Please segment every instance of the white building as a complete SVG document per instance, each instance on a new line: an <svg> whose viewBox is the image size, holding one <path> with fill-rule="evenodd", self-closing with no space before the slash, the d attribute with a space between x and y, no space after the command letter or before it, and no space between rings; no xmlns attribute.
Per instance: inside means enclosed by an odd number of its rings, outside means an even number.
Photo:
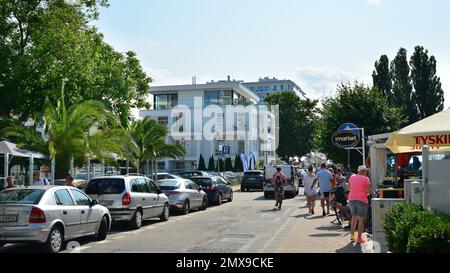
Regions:
<svg viewBox="0 0 450 273"><path fill-rule="evenodd" d="M260 78L258 82L247 82L243 84L256 94L260 99L260 103L264 103L264 98L273 93L285 91L294 92L298 97L302 98L306 98L306 94L297 84L290 80L280 80L273 78L266 77L264 78Z"/></svg>
<svg viewBox="0 0 450 273"><path fill-rule="evenodd" d="M212 154L217 161L219 148L224 145L230 146L231 150L230 156L233 162L236 154L244 153L248 158L251 152L255 155L256 160L265 161L267 155L269 162L275 159L276 134L277 128L275 115L270 112L265 113L265 118L250 119L247 114L233 114L234 121L232 131L224 131L223 134L217 133L215 126L213 132L219 137L212 140L205 139L203 128L207 121L215 118L216 124L223 124L223 129L229 128L230 121L225 113L205 117L204 113L208 106L215 105L220 107L233 106L256 106L260 100L258 96L244 85L241 81L229 81L211 82L204 84L199 84L171 86L159 86L150 88L150 93L153 97L152 110L141 110L139 116L142 118L150 116L160 123L168 126L169 130L168 144L182 144L186 150L186 154L184 158L176 160L166 159L158 162L158 169L169 171L189 169L196 169L200 154L204 157L206 166ZM174 137L172 130L178 119L182 119L183 137ZM185 118L190 115L174 115L173 108L182 105L191 112L191 118ZM241 129L245 130L256 129L258 136L255 140L243 135ZM266 139L261 139L260 135L264 135Z"/></svg>

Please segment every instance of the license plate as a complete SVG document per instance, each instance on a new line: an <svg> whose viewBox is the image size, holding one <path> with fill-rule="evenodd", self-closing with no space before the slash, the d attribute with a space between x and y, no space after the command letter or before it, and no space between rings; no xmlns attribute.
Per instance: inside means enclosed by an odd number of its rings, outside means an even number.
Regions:
<svg viewBox="0 0 450 273"><path fill-rule="evenodd" d="M256 178L248 178L249 181L256 181Z"/></svg>
<svg viewBox="0 0 450 273"><path fill-rule="evenodd" d="M0 215L0 222L8 223L13 222L17 222L18 220L18 216L16 215Z"/></svg>
<svg viewBox="0 0 450 273"><path fill-rule="evenodd" d="M110 206L112 205L114 201L112 200L103 200L99 201L100 205L105 206Z"/></svg>

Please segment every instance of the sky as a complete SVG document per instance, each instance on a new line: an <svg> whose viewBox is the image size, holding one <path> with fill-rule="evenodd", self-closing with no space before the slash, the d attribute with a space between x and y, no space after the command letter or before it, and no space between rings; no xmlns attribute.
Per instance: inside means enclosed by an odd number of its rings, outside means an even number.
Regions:
<svg viewBox="0 0 450 273"><path fill-rule="evenodd" d="M450 1L444 0L280 0L109 0L110 7L101 9L100 18L94 23L104 35L106 41L119 51L135 51L148 75L153 79L151 86L184 84L190 84L193 76L197 76L197 83L226 79L228 74L235 80L255 81L264 76L293 80L306 92L308 97L318 99L332 95L340 82L358 80L371 85L375 61L384 53L392 60L401 46L407 48L409 56L417 45L423 45L437 60L437 74L441 79L446 99L445 106L450 108L450 8Z"/></svg>

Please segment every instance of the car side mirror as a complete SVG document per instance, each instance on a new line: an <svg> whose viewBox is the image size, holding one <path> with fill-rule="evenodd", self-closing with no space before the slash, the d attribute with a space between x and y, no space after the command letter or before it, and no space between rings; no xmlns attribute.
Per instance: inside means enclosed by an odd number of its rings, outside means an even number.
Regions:
<svg viewBox="0 0 450 273"><path fill-rule="evenodd" d="M92 200L91 203L91 207L97 205L99 205L99 201L97 200Z"/></svg>
<svg viewBox="0 0 450 273"><path fill-rule="evenodd" d="M199 186L198 189L199 192L203 190L203 187L201 186Z"/></svg>

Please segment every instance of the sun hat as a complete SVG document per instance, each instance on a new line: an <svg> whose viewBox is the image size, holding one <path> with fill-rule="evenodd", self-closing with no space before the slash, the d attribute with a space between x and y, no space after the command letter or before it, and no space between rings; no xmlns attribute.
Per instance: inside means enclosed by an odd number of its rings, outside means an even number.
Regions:
<svg viewBox="0 0 450 273"><path fill-rule="evenodd" d="M369 168L365 165L362 165L358 167L358 172L367 170L368 172Z"/></svg>

